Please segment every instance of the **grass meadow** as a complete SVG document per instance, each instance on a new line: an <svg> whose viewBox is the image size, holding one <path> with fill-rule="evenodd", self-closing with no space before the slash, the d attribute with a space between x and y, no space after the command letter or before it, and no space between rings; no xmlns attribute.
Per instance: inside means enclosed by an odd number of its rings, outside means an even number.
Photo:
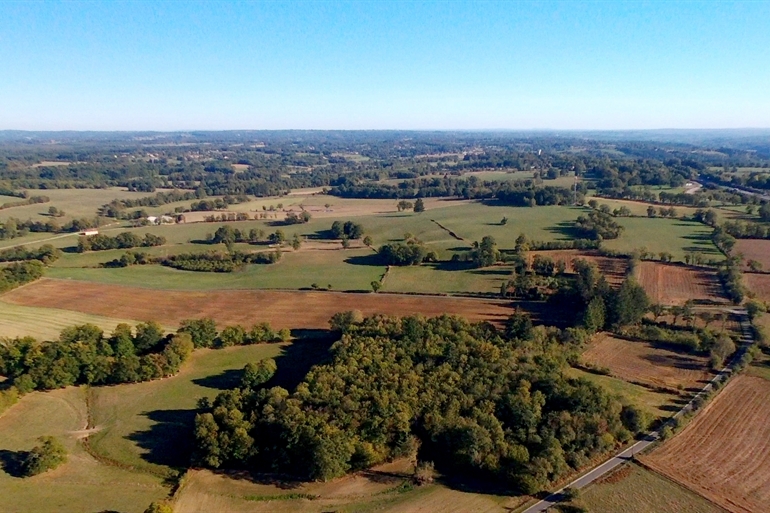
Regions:
<svg viewBox="0 0 770 513"><path fill-rule="evenodd" d="M166 497L169 490L159 477L144 473L138 473L99 462L87 453L80 442L87 424L86 390L82 387L70 387L45 393L35 392L28 395L0 417L0 455L4 468L0 472L0 511L11 513L37 512L75 513L103 511L119 511L123 513L141 513L151 501ZM15 475L11 461L21 451L28 451L37 444L37 437L55 435L68 449L68 461L57 469L31 478L22 478Z"/></svg>
<svg viewBox="0 0 770 513"><path fill-rule="evenodd" d="M163 477L169 475L173 469L189 466L192 446L192 429L198 398L205 397L212 399L221 390L236 386L244 364L275 356L285 372L308 367L301 352L307 349L310 356L317 356L318 351L308 342L293 344L264 344L228 348L217 350L196 350L177 376L148 382L107 387L93 387L90 392L91 415L96 432L90 438L91 447L99 455L136 470Z"/></svg>
<svg viewBox="0 0 770 513"><path fill-rule="evenodd" d="M722 259L723 255L718 251L711 240L712 228L696 222L677 219L651 218L620 218L616 221L625 228L619 238L605 241L602 245L608 249L627 252L643 247L656 254L666 251L672 254L675 260L683 261L685 254L694 252L703 254L706 259Z"/></svg>
<svg viewBox="0 0 770 513"><path fill-rule="evenodd" d="M593 513L626 513L630 511L637 513L658 513L663 511L673 513L726 513L725 510L693 492L656 473L634 464L628 464L598 483L591 486L582 492L580 501Z"/></svg>

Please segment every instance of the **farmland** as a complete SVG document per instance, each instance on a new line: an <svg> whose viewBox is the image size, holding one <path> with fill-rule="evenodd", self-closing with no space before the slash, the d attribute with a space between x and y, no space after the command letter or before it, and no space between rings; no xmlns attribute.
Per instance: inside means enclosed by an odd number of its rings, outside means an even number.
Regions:
<svg viewBox="0 0 770 513"><path fill-rule="evenodd" d="M744 278L746 284L751 291L757 295L757 297L763 301L770 301L770 274L745 273Z"/></svg>
<svg viewBox="0 0 770 513"><path fill-rule="evenodd" d="M721 287L714 271L705 269L647 261L642 261L636 269L636 277L638 281L644 288L652 301L665 305L680 305L691 299L697 302L722 303L727 302L722 296Z"/></svg>
<svg viewBox="0 0 770 513"><path fill-rule="evenodd" d="M561 250L553 250L549 251L531 251L529 254L530 265L536 255L540 255L551 258L555 262L564 262L566 273L573 273L574 269L572 264L575 259L582 259L594 263L602 274L611 285L619 285L625 278L627 274L629 265L629 260L625 258L618 258L601 256L595 251Z"/></svg>
<svg viewBox="0 0 770 513"><path fill-rule="evenodd" d="M763 270L770 271L770 240L743 239L737 241L734 250L739 253L743 254L746 262L753 260L761 264ZM745 269L749 269L747 265Z"/></svg>
<svg viewBox="0 0 770 513"><path fill-rule="evenodd" d="M667 252L672 254L675 260L683 261L686 253L700 253L707 259L721 259L722 255L718 252L711 239L711 228L702 224L691 221L685 221L677 219L649 218L619 218L618 223L625 228L620 237L616 239L605 241L604 248L624 252L630 252L637 249L643 248L656 255L661 252Z"/></svg>
<svg viewBox="0 0 770 513"><path fill-rule="evenodd" d="M582 494L580 500L591 512L602 513L627 513L631 506L634 513L658 513L664 511L670 513L725 513L725 510L683 487L638 465L633 464L625 466L593 485Z"/></svg>
<svg viewBox="0 0 770 513"><path fill-rule="evenodd" d="M645 464L731 511L759 513L765 510L770 497L770 424L766 421L770 413L770 381L754 376L739 376L730 382L721 394L676 437L643 458Z"/></svg>
<svg viewBox="0 0 770 513"><path fill-rule="evenodd" d="M711 377L708 367L708 359L704 356L691 355L665 347L656 346L648 342L640 341L631 341L613 337L607 334L601 334L596 337L582 357L584 361L593 365L609 369L613 376L634 383L640 383L650 386L678 390L699 390Z"/></svg>
<svg viewBox="0 0 770 513"><path fill-rule="evenodd" d="M706 357L688 354L669 348L641 341L635 342L614 337L607 334L601 334L596 337L582 357L584 361L593 365L609 369L612 376L634 383L640 383L650 386L671 389L675 392L679 390L699 390L711 378Z"/></svg>
<svg viewBox="0 0 770 513"><path fill-rule="evenodd" d="M156 320L173 325L186 318L211 317L223 325L238 324L250 325L256 322L266 321L279 328L327 328L329 319L334 313L347 310L361 310L364 314L385 313L392 315L407 315L418 313L428 316L446 313L461 315L473 320L503 321L510 313L510 302L481 299L403 295L300 291L214 290L207 292L177 291L159 291L141 288L45 279L29 286L16 290L4 296L4 301L19 305L63 309L108 317L120 315L124 318L140 320Z"/></svg>

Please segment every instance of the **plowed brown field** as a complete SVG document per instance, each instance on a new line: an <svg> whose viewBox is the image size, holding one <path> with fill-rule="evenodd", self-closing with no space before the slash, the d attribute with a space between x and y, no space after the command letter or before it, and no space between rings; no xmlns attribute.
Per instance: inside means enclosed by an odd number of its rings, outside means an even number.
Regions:
<svg viewBox="0 0 770 513"><path fill-rule="evenodd" d="M770 274L744 273L744 279L749 289L757 295L757 297L764 301L770 301Z"/></svg>
<svg viewBox="0 0 770 513"><path fill-rule="evenodd" d="M529 262L531 263L535 255L541 255L552 258L555 262L562 261L566 264L566 271L570 273L574 272L572 265L573 260L578 259L583 259L595 263L600 271L611 285L619 285L625 278L628 268L629 260L624 258L617 258L601 256L596 251L566 250L551 250L547 251L534 251L529 254Z"/></svg>
<svg viewBox="0 0 770 513"><path fill-rule="evenodd" d="M601 334L596 337L582 357L585 362L601 367L607 367L613 376L627 381L676 390L680 387L685 389L692 388L701 389L710 376L706 357L691 355L655 346L647 342L622 340L606 334Z"/></svg>
<svg viewBox="0 0 770 513"><path fill-rule="evenodd" d="M744 239L739 239L735 245L733 252L736 253L742 253L745 259L744 263L750 260L754 260L762 264L762 270L770 271L770 240ZM744 269L748 269L747 265Z"/></svg>
<svg viewBox="0 0 770 513"><path fill-rule="evenodd" d="M770 381L753 376L739 376L729 383L722 393L678 435L647 456L642 459L645 464L733 512L748 513L767 512L770 501L770 412Z"/></svg>
<svg viewBox="0 0 770 513"><path fill-rule="evenodd" d="M504 321L513 311L511 302L483 299L408 295L324 292L239 290L222 290L201 292L152 290L148 289L65 280L43 279L30 285L15 290L2 297L4 301L22 305L55 308L108 316L120 314L120 318L140 320L156 320L171 326L186 318L211 317L223 325L240 324L249 325L253 323L266 321L277 327L308 329L327 328L329 317L340 311L359 310L365 315L380 313L403 316L419 313L428 316L447 314L461 315L473 321L485 320L496 323Z"/></svg>
<svg viewBox="0 0 770 513"><path fill-rule="evenodd" d="M636 278L650 297L651 301L665 305L682 305L688 300L716 302L725 303L726 299L722 296L722 289L715 272L701 269L649 261L642 261L636 269Z"/></svg>

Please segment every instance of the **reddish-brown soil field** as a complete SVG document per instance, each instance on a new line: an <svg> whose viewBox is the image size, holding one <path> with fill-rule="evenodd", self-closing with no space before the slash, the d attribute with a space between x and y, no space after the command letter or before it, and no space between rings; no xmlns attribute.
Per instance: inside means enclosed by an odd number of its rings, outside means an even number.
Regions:
<svg viewBox="0 0 770 513"><path fill-rule="evenodd" d="M607 334L598 334L582 357L585 362L596 366L608 368L613 376L631 382L676 390L680 389L701 389L710 376L707 358L700 356L695 356L661 347L657 347L647 342L639 341L630 341L613 337Z"/></svg>
<svg viewBox="0 0 770 513"><path fill-rule="evenodd" d="M593 251L569 250L550 250L548 251L534 251L529 253L529 263L531 264L535 255L541 255L552 258L555 262L562 261L566 264L566 270L569 274L574 272L572 264L573 260L578 259L583 259L595 263L600 271L611 285L619 285L624 279L628 270L629 259L608 257L602 256Z"/></svg>
<svg viewBox="0 0 770 513"><path fill-rule="evenodd" d="M770 274L744 273L744 280L749 289L756 294L758 298L764 301L770 301Z"/></svg>
<svg viewBox="0 0 770 513"><path fill-rule="evenodd" d="M697 268L646 261L642 261L636 269L636 278L646 291L652 302L668 305L682 305L689 299L706 302L726 302L722 289L715 272Z"/></svg>
<svg viewBox="0 0 770 513"><path fill-rule="evenodd" d="M733 253L742 253L746 263L750 260L754 260L762 264L762 270L766 271L770 271L770 240L741 239L736 242ZM744 265L744 269L748 269L748 265Z"/></svg>
<svg viewBox="0 0 770 513"><path fill-rule="evenodd" d="M63 309L108 316L120 314L121 318L158 321L165 325L174 325L183 319L205 317L212 317L222 325L245 324L267 321L277 328L315 329L328 327L328 321L333 314L341 311L358 310L367 315L379 313L402 316L417 314L432 316L455 313L473 321L484 320L499 324L513 312L513 302L470 298L362 293L241 290L228 290L199 292L156 290L64 280L43 279L32 284L15 290L3 296L4 301L22 305Z"/></svg>
<svg viewBox="0 0 770 513"><path fill-rule="evenodd" d="M770 381L757 377L743 375L736 378L727 385L723 392L678 435L647 456L642 459L645 464L698 493L732 512L749 513L767 512L770 501L770 412Z"/></svg>

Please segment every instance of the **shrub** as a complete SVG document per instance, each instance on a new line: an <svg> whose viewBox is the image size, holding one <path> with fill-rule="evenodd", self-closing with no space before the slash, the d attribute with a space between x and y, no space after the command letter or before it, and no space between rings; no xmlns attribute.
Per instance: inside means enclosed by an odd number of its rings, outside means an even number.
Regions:
<svg viewBox="0 0 770 513"><path fill-rule="evenodd" d="M27 455L22 463L22 471L25 476L34 476L56 468L67 461L67 455L66 450L62 444L54 437L47 436L39 439L41 444L33 448Z"/></svg>

